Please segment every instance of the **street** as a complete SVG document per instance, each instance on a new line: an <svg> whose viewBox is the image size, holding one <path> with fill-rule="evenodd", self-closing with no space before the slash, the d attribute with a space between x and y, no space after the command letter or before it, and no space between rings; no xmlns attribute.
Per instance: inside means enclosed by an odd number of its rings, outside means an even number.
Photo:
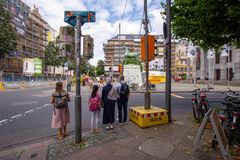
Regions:
<svg viewBox="0 0 240 160"><path fill-rule="evenodd" d="M53 90L54 86L51 87L48 86L44 87L38 87L25 89L13 90L9 90L4 92L0 92L0 131L1 133L0 148L38 139L44 138L56 135L57 130L51 128L51 119L53 108L50 102L50 97ZM174 120L174 113L189 112L190 114L192 113L191 100L192 96L191 93L173 93L172 96L172 116ZM88 88L82 88L82 125L83 130L88 130L90 125L90 112L88 111L87 102L90 92ZM128 107L129 106L139 106L144 104L144 93L131 93ZM164 107L165 93L151 93L151 104L154 106ZM71 117L69 127L69 131L74 131L74 92L70 92L71 101L69 105ZM214 93L208 93L209 101L213 100L218 100L222 99L223 95ZM117 112L117 106L116 109Z"/></svg>

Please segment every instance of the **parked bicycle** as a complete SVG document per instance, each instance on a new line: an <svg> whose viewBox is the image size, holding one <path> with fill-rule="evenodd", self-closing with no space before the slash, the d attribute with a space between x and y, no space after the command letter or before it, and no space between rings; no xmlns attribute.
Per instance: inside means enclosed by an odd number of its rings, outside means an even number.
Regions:
<svg viewBox="0 0 240 160"><path fill-rule="evenodd" d="M128 83L130 89L134 91L137 91L139 88L139 84L137 83L132 82L128 81L127 83Z"/></svg>
<svg viewBox="0 0 240 160"><path fill-rule="evenodd" d="M149 90L156 90L156 85L154 84L149 83L148 86L149 86ZM141 86L142 91L143 90L146 90L146 85L147 87L146 83L143 83Z"/></svg>
<svg viewBox="0 0 240 160"><path fill-rule="evenodd" d="M225 105L224 112L218 116L220 120L226 136L228 140L229 145L231 145L234 140L237 140L240 144L240 95L237 93L233 91L229 90L230 91L223 92L221 93L227 95L224 99L225 101L221 103Z"/></svg>
<svg viewBox="0 0 240 160"><path fill-rule="evenodd" d="M192 94L194 97L192 99L192 105L194 118L199 122L201 122L203 119L209 108L209 103L207 97L206 92L208 92L212 89L214 88L208 87L206 88L199 89L201 88L199 88L194 90Z"/></svg>

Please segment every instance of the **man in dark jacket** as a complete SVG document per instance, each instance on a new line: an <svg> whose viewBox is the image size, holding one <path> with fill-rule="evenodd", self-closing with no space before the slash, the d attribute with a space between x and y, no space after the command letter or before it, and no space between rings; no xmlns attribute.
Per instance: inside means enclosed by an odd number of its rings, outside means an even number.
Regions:
<svg viewBox="0 0 240 160"><path fill-rule="evenodd" d="M115 116L114 117L115 110L115 106L116 100L110 99L108 97L110 90L111 92L112 87L115 87L110 83L112 82L111 78L108 77L106 80L106 85L103 87L102 92L103 111L103 124L104 124L108 125L106 127L107 131L109 129L113 129L113 127L112 123L114 122Z"/></svg>
<svg viewBox="0 0 240 160"><path fill-rule="evenodd" d="M126 123L127 117L127 106L130 93L130 89L128 85L124 80L124 76L121 76L120 79L119 91L120 98L118 98L117 105L118 103L119 119L119 123ZM123 111L123 120L122 117L122 109Z"/></svg>

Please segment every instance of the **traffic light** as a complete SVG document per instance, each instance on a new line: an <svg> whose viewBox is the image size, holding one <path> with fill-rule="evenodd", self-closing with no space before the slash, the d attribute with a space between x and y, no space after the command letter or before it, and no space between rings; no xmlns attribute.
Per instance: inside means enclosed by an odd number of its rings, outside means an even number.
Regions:
<svg viewBox="0 0 240 160"><path fill-rule="evenodd" d="M148 35L148 60L150 61L155 59L155 44L156 40L154 36L150 35ZM146 51L145 53L146 47L145 49L146 45L146 40L145 36L142 36L141 39L141 59L142 61L146 61Z"/></svg>
<svg viewBox="0 0 240 160"><path fill-rule="evenodd" d="M123 69L123 68L122 64L118 64L118 71L120 75L122 75Z"/></svg>
<svg viewBox="0 0 240 160"><path fill-rule="evenodd" d="M93 49L94 45L93 38L89 35L85 35L83 41L83 56L88 59L94 58L93 57Z"/></svg>

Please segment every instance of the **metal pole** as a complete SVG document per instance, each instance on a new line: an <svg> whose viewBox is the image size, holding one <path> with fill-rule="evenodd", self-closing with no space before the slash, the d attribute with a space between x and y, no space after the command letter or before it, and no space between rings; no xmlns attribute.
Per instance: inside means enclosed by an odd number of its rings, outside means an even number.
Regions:
<svg viewBox="0 0 240 160"><path fill-rule="evenodd" d="M119 22L119 34L118 38L119 42L119 64L121 64L121 60L120 51L120 36L121 28L121 24ZM121 75L121 72L119 72L119 79Z"/></svg>
<svg viewBox="0 0 240 160"><path fill-rule="evenodd" d="M172 121L171 114L171 13L170 8L171 4L171 0L166 0L166 16L167 32L167 36L166 53L166 85L165 89L166 91L165 100L165 104L168 111L168 115L169 121L170 122Z"/></svg>
<svg viewBox="0 0 240 160"><path fill-rule="evenodd" d="M76 63L76 88L75 105L75 143L80 143L82 140L82 125L81 106L81 93L80 76L80 70L81 52L81 17L79 16L77 16L77 35L77 39L75 39L75 45Z"/></svg>
<svg viewBox="0 0 240 160"><path fill-rule="evenodd" d="M227 72L228 76L228 89L230 89L230 50L228 49L228 45L227 47L228 59L228 74Z"/></svg>
<svg viewBox="0 0 240 160"><path fill-rule="evenodd" d="M149 55L148 50L149 52L148 47L149 49L148 42L148 24L147 9L147 0L144 0L144 8L145 18L144 22L145 28L145 39L146 45L145 45L146 61L146 85L145 100L145 109L150 109L150 99L149 84L149 61L148 59Z"/></svg>

